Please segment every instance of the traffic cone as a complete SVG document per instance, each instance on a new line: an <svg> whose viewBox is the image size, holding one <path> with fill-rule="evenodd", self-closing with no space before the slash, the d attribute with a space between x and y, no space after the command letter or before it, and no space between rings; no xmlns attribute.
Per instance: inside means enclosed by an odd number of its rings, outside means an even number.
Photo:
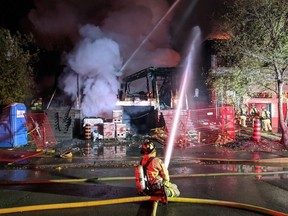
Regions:
<svg viewBox="0 0 288 216"><path fill-rule="evenodd" d="M90 155L91 151L91 146L89 142L88 142L85 147L84 150L85 155Z"/></svg>
<svg viewBox="0 0 288 216"><path fill-rule="evenodd" d="M255 173L259 173L256 175L255 176L257 180L260 180L262 178L262 174L261 176L262 171L262 167L257 165L255 165Z"/></svg>
<svg viewBox="0 0 288 216"><path fill-rule="evenodd" d="M91 125L90 124L86 124L85 127L85 139L87 140L91 140L92 136L91 135Z"/></svg>
<svg viewBox="0 0 288 216"><path fill-rule="evenodd" d="M261 124L260 119L255 119L254 126L254 130L252 138L253 139L257 141L257 143L259 143L261 138L261 133L260 135L261 129Z"/></svg>

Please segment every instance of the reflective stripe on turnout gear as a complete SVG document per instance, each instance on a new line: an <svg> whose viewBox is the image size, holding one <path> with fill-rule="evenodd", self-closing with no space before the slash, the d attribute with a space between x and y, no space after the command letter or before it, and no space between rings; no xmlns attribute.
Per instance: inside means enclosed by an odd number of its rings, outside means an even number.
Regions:
<svg viewBox="0 0 288 216"><path fill-rule="evenodd" d="M162 183L164 179L168 181L170 181L169 173L163 162L160 158L156 157L148 164L147 168L147 175L149 183L150 184ZM144 165L148 162L148 161L151 156L149 155L144 155L141 164Z"/></svg>

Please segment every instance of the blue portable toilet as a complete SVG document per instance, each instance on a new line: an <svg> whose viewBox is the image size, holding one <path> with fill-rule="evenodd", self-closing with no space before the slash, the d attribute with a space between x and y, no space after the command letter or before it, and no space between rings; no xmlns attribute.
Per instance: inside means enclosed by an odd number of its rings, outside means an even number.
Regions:
<svg viewBox="0 0 288 216"><path fill-rule="evenodd" d="M27 137L27 133L26 120L24 116L26 112L26 107L24 104L20 103L13 103L8 106L4 108L2 113L0 117L0 147L9 148L13 147L17 147L25 145L28 143Z"/></svg>

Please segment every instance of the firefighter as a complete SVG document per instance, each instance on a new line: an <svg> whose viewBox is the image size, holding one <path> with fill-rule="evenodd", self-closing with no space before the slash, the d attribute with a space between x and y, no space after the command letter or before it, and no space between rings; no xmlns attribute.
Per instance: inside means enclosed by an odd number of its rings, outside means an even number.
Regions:
<svg viewBox="0 0 288 216"><path fill-rule="evenodd" d="M156 195L164 189L165 196L168 197L177 197L180 195L180 191L178 189L177 185L170 182L170 178L169 173L165 165L161 159L157 157L156 156L156 150L155 145L152 141L147 141L143 143L141 150L141 154L143 154L144 155L140 163L143 166L147 165L146 166L147 173L148 183L152 191L153 192L151 193ZM149 159L152 158L154 159Z"/></svg>
<svg viewBox="0 0 288 216"><path fill-rule="evenodd" d="M242 105L239 111L240 120L240 124L241 126L246 128L247 127L246 123L247 115L247 110L245 106L246 105Z"/></svg>
<svg viewBox="0 0 288 216"><path fill-rule="evenodd" d="M270 112L266 110L266 107L264 106L262 106L261 119L262 123L262 127L264 131L272 131L270 116Z"/></svg>
<svg viewBox="0 0 288 216"><path fill-rule="evenodd" d="M252 104L252 108L250 109L250 113L249 113L252 119L251 118L252 122L252 127L254 127L254 124L255 120L259 118L259 111L255 106L255 104Z"/></svg>
<svg viewBox="0 0 288 216"><path fill-rule="evenodd" d="M42 111L42 104L43 106L42 101L42 97L41 97L36 100L32 102L31 110L34 111L38 112L36 111Z"/></svg>

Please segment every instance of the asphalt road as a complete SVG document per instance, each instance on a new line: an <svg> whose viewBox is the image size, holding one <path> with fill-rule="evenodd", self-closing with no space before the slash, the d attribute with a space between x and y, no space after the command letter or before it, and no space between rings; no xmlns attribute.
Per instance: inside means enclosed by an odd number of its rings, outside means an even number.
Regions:
<svg viewBox="0 0 288 216"><path fill-rule="evenodd" d="M2 167L0 181L0 211L5 208L58 203L62 204L69 203L71 208L64 209L33 211L4 214L13 216L18 215L25 216L31 215L35 216L58 215L115 215L119 216L138 215L151 215L153 208L153 201L137 202L132 199L139 197L135 188L134 167L124 163L116 167L82 166L51 166L22 168L18 167L10 168ZM243 206L238 208L222 206L217 204L203 204L203 201L227 201L271 209L288 215L288 176L286 166L260 166L261 172L275 172L270 175L258 175L252 174L255 170L255 165L244 163L223 163L191 161L176 161L169 166L169 170L172 177L172 182L177 184L181 192L181 198L193 198L195 202L170 202L166 204L160 203L156 209L156 215L172 216L177 215L253 215L264 215L251 210L243 209ZM99 206L72 208L75 202L87 203L100 200L104 202ZM120 203L123 198L130 198L131 202L127 203L113 204L106 205L106 200L117 199ZM44 181L51 180L68 180L71 182L53 183ZM97 178L99 181L85 181ZM76 182L76 178L82 180L82 182ZM124 177L120 181L118 177Z"/></svg>

